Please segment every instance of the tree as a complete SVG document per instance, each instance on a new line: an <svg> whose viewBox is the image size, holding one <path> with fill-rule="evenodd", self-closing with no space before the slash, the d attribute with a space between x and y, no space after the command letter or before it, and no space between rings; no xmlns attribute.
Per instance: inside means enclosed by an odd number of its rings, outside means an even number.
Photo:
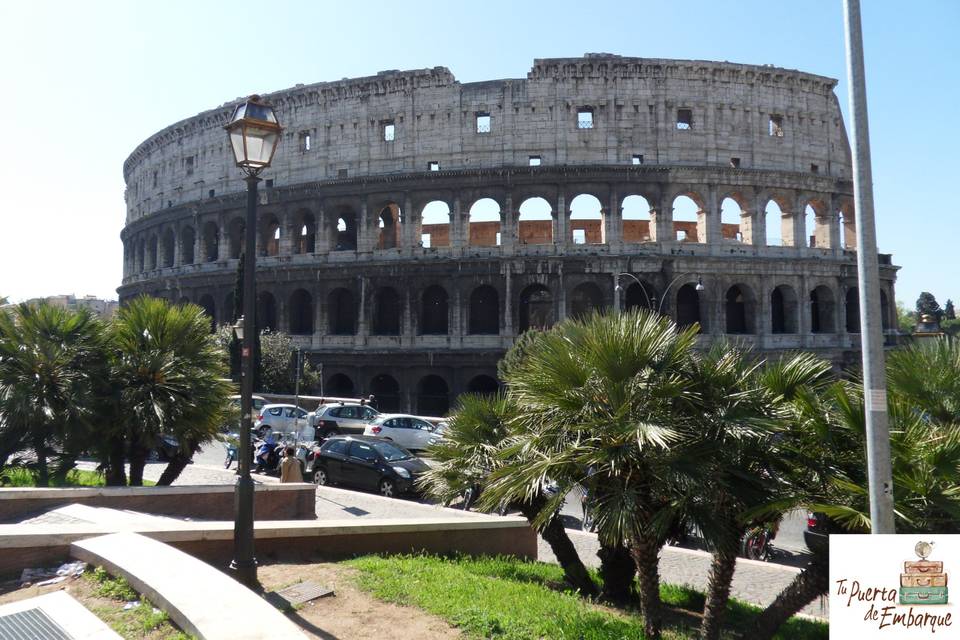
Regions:
<svg viewBox="0 0 960 640"><path fill-rule="evenodd" d="M944 308L944 318L947 320L957 320L956 316L953 302L951 299L947 299Z"/></svg>
<svg viewBox="0 0 960 640"><path fill-rule="evenodd" d="M918 298L916 304L917 319L924 315L929 315L933 317L939 322L943 314L943 311L933 294L926 292L922 292Z"/></svg>
<svg viewBox="0 0 960 640"><path fill-rule="evenodd" d="M481 486L481 497L486 489L487 480L493 471L515 461L500 452L510 432L509 424L518 416L518 409L511 399L502 393L491 395L464 394L460 396L456 410L452 415L442 441L431 448L431 454L437 464L424 474L420 483L431 496L446 504L473 486ZM597 589L564 528L557 509L553 515L536 527L553 551L563 569L567 583L582 594L589 596L597 595ZM534 521L546 502L542 481L535 481L529 488L529 495L513 502L528 519Z"/></svg>
<svg viewBox="0 0 960 640"><path fill-rule="evenodd" d="M897 301L896 305L897 319L897 325L900 333L909 335L913 333L913 330L916 323L916 318L915 313L909 310L903 302Z"/></svg>
<svg viewBox="0 0 960 640"><path fill-rule="evenodd" d="M526 449L537 453L521 465L508 465L492 473L486 500L494 502L531 496L531 488L546 478L556 479L561 488L560 494L546 503L533 522L539 525L549 520L564 498L564 489L586 484L596 489L591 500L601 543L614 547L624 543L635 563L639 579L639 594L646 638L656 640L661 636L662 618L659 591L658 555L669 529L669 500L660 489L671 472L669 451L692 434L685 417L690 413L679 409L692 400L688 382L682 375L697 336L698 326L680 330L668 319L643 310L563 322L542 334L519 362L509 366L505 381L520 410L515 422L524 433L505 453Z"/></svg>
<svg viewBox="0 0 960 640"><path fill-rule="evenodd" d="M111 337L116 354L112 375L114 385L118 390L117 417L129 449L131 485L141 485L146 456L163 434L170 434L180 442L180 451L169 463L157 484L171 484L201 444L214 438L224 421L231 386L224 379L223 356L209 330L209 321L197 305L171 305L164 300L142 296L120 308L112 326Z"/></svg>
<svg viewBox="0 0 960 640"><path fill-rule="evenodd" d="M50 479L49 461L55 460L54 479L62 479L74 465L77 457L91 442L96 421L96 398L107 371L103 324L86 309L72 311L46 304L35 306L21 304L10 313L0 314L0 468L11 453L27 448L32 449L36 459L34 466L39 486L46 486Z"/></svg>

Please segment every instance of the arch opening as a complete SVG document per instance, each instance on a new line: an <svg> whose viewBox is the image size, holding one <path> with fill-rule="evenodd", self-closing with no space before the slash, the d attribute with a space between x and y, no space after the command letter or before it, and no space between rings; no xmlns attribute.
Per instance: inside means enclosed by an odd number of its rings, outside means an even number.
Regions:
<svg viewBox="0 0 960 640"><path fill-rule="evenodd" d="M196 239L193 227L187 226L182 229L181 234L181 245L180 249L181 257L181 264L193 264L195 261L195 245Z"/></svg>
<svg viewBox="0 0 960 640"><path fill-rule="evenodd" d="M162 246L162 252L163 258L162 265L166 268L174 267L175 255L175 238L173 230L168 228L163 234Z"/></svg>
<svg viewBox="0 0 960 640"><path fill-rule="evenodd" d="M294 252L297 254L306 254L314 252L316 244L316 224L315 219L312 213L305 210L300 210L295 217L294 226L295 235Z"/></svg>
<svg viewBox="0 0 960 640"><path fill-rule="evenodd" d="M771 293L771 330L773 334L795 334L799 332L798 321L797 297L793 288L787 285L778 285Z"/></svg>
<svg viewBox="0 0 960 640"><path fill-rule="evenodd" d="M524 200L518 209L518 239L520 244L539 245L553 243L553 216L552 209L547 200L541 197L532 197Z"/></svg>
<svg viewBox="0 0 960 640"><path fill-rule="evenodd" d="M257 330L260 331L266 330L273 331L277 331L277 320L276 303L273 294L267 291L260 291L257 296L256 322Z"/></svg>
<svg viewBox="0 0 960 640"><path fill-rule="evenodd" d="M214 332L216 328L216 308L214 300L212 296L208 294L204 294L199 299L197 304L203 309L205 314L209 317L211 332Z"/></svg>
<svg viewBox="0 0 960 640"><path fill-rule="evenodd" d="M324 390L325 395L336 397L351 398L356 396L355 386L353 380L348 376L342 373L337 373L328 378Z"/></svg>
<svg viewBox="0 0 960 640"><path fill-rule="evenodd" d="M701 322L700 305L700 297L694 284L688 283L679 288L676 295L676 323L681 327L687 327Z"/></svg>
<svg viewBox="0 0 960 640"><path fill-rule="evenodd" d="M375 292L373 302L372 335L395 336L400 335L402 308L399 295L392 287L382 287Z"/></svg>
<svg viewBox="0 0 960 640"><path fill-rule="evenodd" d="M651 241L650 224L650 212L652 208L647 199L640 195L633 194L624 198L622 205L622 240L626 243L639 243Z"/></svg>
<svg viewBox="0 0 960 640"><path fill-rule="evenodd" d="M219 229L215 222L210 221L204 225L203 234L204 258L204 262L213 262L219 259Z"/></svg>
<svg viewBox="0 0 960 640"><path fill-rule="evenodd" d="M605 240L604 220L602 206L600 200L591 194L578 194L571 202L570 206L569 231L570 235L568 240L575 244L603 244Z"/></svg>
<svg viewBox="0 0 960 640"><path fill-rule="evenodd" d="M395 203L391 202L381 209L378 216L378 249L392 249L400 246L400 228L401 214L399 206Z"/></svg>
<svg viewBox="0 0 960 640"><path fill-rule="evenodd" d="M493 377L486 375L477 375L470 380L467 386L467 392L479 395L492 395L497 393L500 387L499 382Z"/></svg>
<svg viewBox="0 0 960 640"><path fill-rule="evenodd" d="M374 396L374 401L377 409L383 413L397 413L401 411L401 397L399 384L396 379L387 374L379 374L372 379L370 385L370 391Z"/></svg>
<svg viewBox="0 0 960 640"><path fill-rule="evenodd" d="M425 290L421 299L420 328L422 335L446 335L448 331L448 297L446 291L438 285L432 285Z"/></svg>
<svg viewBox="0 0 960 640"><path fill-rule="evenodd" d="M427 375L421 379L418 385L417 406L417 414L425 416L444 416L449 410L449 388L445 380L437 375Z"/></svg>
<svg viewBox="0 0 960 640"><path fill-rule="evenodd" d="M833 292L827 287L822 285L815 288L810 294L810 307L811 333L834 333L834 321L835 313Z"/></svg>
<svg viewBox="0 0 960 640"><path fill-rule="evenodd" d="M571 297L570 318L581 320L588 317L595 312L603 312L605 308L602 292L597 284L590 282L580 284L574 288Z"/></svg>
<svg viewBox="0 0 960 640"><path fill-rule="evenodd" d="M445 201L435 200L426 204L421 211L420 220L420 246L426 248L450 246L450 207Z"/></svg>
<svg viewBox="0 0 960 640"><path fill-rule="evenodd" d="M229 248L230 252L228 256L232 259L238 259L243 252L243 245L245 233L245 221L241 218L235 218L230 223L228 228Z"/></svg>
<svg viewBox="0 0 960 640"><path fill-rule="evenodd" d="M519 322L521 333L530 329L538 329L542 330L550 328L555 322L553 295L547 287L541 284L532 284L525 288L520 295Z"/></svg>
<svg viewBox="0 0 960 640"><path fill-rule="evenodd" d="M353 294L350 290L343 288L336 288L328 294L328 312L329 334L334 335L355 335L357 324L356 319L357 312L355 299Z"/></svg>
<svg viewBox="0 0 960 640"><path fill-rule="evenodd" d="M859 300L858 290L855 286L846 291L845 304L845 326L847 333L859 334L861 330L860 325Z"/></svg>
<svg viewBox="0 0 960 640"><path fill-rule="evenodd" d="M281 228L278 218L273 214L268 214L262 219L261 226L261 233L260 256L278 256L280 252L280 246Z"/></svg>
<svg viewBox="0 0 960 640"><path fill-rule="evenodd" d="M703 225L705 221L705 214L702 206L689 195L676 196L672 204L672 225L673 235L671 239L680 242L690 242L699 243L705 241L705 229Z"/></svg>
<svg viewBox="0 0 960 640"><path fill-rule="evenodd" d="M739 285L734 285L726 291L725 299L726 334L745 334L752 333L752 311L749 297L745 288Z"/></svg>
<svg viewBox="0 0 960 640"><path fill-rule="evenodd" d="M766 242L767 246L783 246L783 229L782 227L785 222L782 210L779 204L775 201L771 199L767 203L764 210L765 220Z"/></svg>
<svg viewBox="0 0 960 640"><path fill-rule="evenodd" d="M741 228L741 221L743 213L740 204L730 197L725 197L721 204L721 238L726 241L741 242L745 242L744 235Z"/></svg>
<svg viewBox="0 0 960 640"><path fill-rule="evenodd" d="M333 225L331 236L333 240L331 250L336 251L351 251L357 249L357 228L356 223L357 217L354 211L347 207L341 207L338 213L334 216L332 221Z"/></svg>
<svg viewBox="0 0 960 640"><path fill-rule="evenodd" d="M500 331L499 293L490 285L481 285L471 292L469 303L469 313L468 326L470 334L479 335L498 335Z"/></svg>
<svg viewBox="0 0 960 640"><path fill-rule="evenodd" d="M297 289L291 296L289 304L289 319L290 333L294 335L309 335L313 333L313 302L311 294L303 289Z"/></svg>
<svg viewBox="0 0 960 640"><path fill-rule="evenodd" d="M502 222L500 205L491 198L481 198L472 205L469 212L468 245L473 246L502 246Z"/></svg>

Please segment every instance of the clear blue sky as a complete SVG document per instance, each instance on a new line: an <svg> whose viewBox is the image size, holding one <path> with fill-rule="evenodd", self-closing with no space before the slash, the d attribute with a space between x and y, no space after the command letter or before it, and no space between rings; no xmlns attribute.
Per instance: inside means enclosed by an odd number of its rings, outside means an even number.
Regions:
<svg viewBox="0 0 960 640"><path fill-rule="evenodd" d="M122 162L138 143L166 125L242 95L307 83L373 74L381 70L447 66L461 82L525 76L535 57L577 56L590 51L634 56L722 60L796 68L841 79L837 91L846 115L847 101L841 0L809 0L805 2L736 1L502 2L223 2L188 1L145 2L0 0L0 56L2 60L3 194L0 200L0 294L19 299L62 292L114 297L121 275L122 249L118 236L124 221ZM947 298L960 299L960 211L951 195L960 156L960 44L960 0L864 1L863 16L879 247L901 266L896 297L912 305L921 290L930 290L942 304Z"/></svg>

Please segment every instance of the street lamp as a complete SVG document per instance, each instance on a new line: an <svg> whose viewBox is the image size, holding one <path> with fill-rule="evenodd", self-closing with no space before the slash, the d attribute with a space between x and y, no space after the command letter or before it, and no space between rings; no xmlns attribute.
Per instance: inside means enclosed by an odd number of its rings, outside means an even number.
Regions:
<svg viewBox="0 0 960 640"><path fill-rule="evenodd" d="M647 306L652 310L656 301L656 296L651 296L642 282L630 272L622 272L614 275L614 309L618 314L621 310L621 293L623 289L619 282L622 276L626 276L632 279L640 288L647 302ZM667 294L671 287L681 279L691 275L690 273L683 273L673 278L665 288L659 304L656 309L657 314L661 314L663 305L667 298ZM702 282L702 277L698 276L695 289L698 293L704 291L705 288Z"/></svg>
<svg viewBox="0 0 960 640"><path fill-rule="evenodd" d="M254 487L250 472L252 458L250 435L253 426L252 403L254 372L254 341L256 334L255 306L256 216L258 174L270 165L280 140L281 128L272 107L255 95L236 107L230 122L225 128L238 166L246 174L247 192L243 284L243 314L234 329L242 344L241 357L241 431L239 451L239 476L236 484L235 501L234 558L229 566L239 581L252 589L258 589L253 529L254 521L253 505Z"/></svg>

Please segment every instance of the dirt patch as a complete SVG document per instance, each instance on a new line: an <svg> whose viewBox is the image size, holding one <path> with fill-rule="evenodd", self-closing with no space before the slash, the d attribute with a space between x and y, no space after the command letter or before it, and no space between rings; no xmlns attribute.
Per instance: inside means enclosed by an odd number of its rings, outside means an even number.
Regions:
<svg viewBox="0 0 960 640"><path fill-rule="evenodd" d="M313 638L324 640L364 640L369 639L388 640L392 639L443 640L462 637L459 631L437 617L418 609L382 602L354 587L358 573L351 568L333 563L309 563L261 565L257 574L266 591L274 591L307 580L332 588L336 595L317 599L302 605L287 615Z"/></svg>
<svg viewBox="0 0 960 640"><path fill-rule="evenodd" d="M17 580L0 583L0 605L26 599L60 590L64 590L124 638L140 640L172 640L186 638L168 619L154 626L155 620L151 610L147 605L140 609L124 610L125 603L114 599L101 597L96 594L96 584L87 577L70 577L66 581L53 585L20 587ZM144 628L144 622L149 620L149 626L157 627L148 630Z"/></svg>

